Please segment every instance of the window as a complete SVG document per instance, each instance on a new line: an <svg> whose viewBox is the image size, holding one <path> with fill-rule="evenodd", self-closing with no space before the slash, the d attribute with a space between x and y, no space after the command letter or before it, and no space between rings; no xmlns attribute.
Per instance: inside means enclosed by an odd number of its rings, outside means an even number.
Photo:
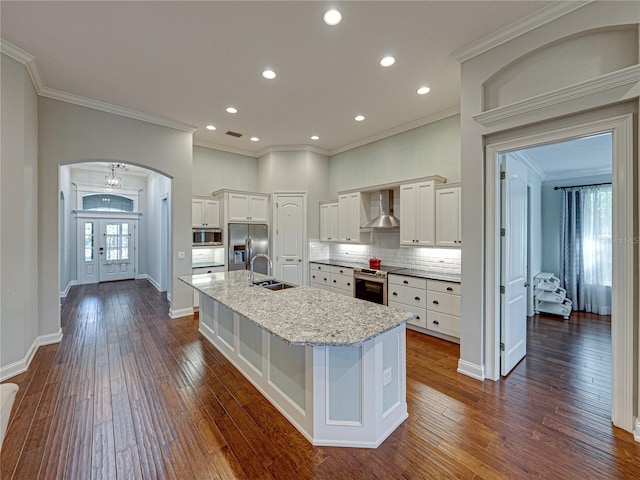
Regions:
<svg viewBox="0 0 640 480"><path fill-rule="evenodd" d="M83 210L102 211L134 212L134 201L130 198L124 196L111 194L91 194L83 197Z"/></svg>
<svg viewBox="0 0 640 480"><path fill-rule="evenodd" d="M583 246L584 278L585 284L611 286L612 282L612 186L602 186L584 191L583 229Z"/></svg>
<svg viewBox="0 0 640 480"><path fill-rule="evenodd" d="M129 260L129 238L128 223L107 223L105 233L105 248L106 260L108 261Z"/></svg>
<svg viewBox="0 0 640 480"><path fill-rule="evenodd" d="M84 227L84 262L92 262L94 259L94 226L93 222L85 222Z"/></svg>

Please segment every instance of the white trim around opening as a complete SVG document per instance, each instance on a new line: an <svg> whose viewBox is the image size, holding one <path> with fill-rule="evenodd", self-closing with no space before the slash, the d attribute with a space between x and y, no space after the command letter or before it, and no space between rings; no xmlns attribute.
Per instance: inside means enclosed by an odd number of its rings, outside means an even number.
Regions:
<svg viewBox="0 0 640 480"><path fill-rule="evenodd" d="M612 174L613 196L613 235L612 338L612 423L630 432L634 429L634 378L634 296L635 292L634 271L634 211L633 192L634 187L633 164L633 114L626 114L500 142L488 144L486 148L485 192L487 200L485 208L485 266L485 368L486 378L496 380L500 378L500 259L501 251L499 237L500 202L499 177L499 155L507 152L604 132L613 132L613 157Z"/></svg>

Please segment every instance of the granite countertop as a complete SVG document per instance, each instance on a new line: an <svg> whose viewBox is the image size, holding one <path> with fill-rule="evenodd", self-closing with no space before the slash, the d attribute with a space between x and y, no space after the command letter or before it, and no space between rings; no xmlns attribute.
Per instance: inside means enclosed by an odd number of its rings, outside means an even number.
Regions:
<svg viewBox="0 0 640 480"><path fill-rule="evenodd" d="M249 271L243 270L207 274L180 276L180 280L256 324L270 333L291 344L317 346L351 346L361 344L415 317L411 313L307 286L292 288L280 291L273 291L257 286L250 286L248 280ZM263 275L256 274L256 279L267 278Z"/></svg>
<svg viewBox="0 0 640 480"><path fill-rule="evenodd" d="M383 268L385 267L389 268L389 274L394 274L436 280L458 283L462 282L460 274L452 274L432 271L424 269L418 269L398 267L388 266L383 264ZM369 264L349 262L340 260L323 259L321 260L310 260L310 263L314 263L349 268L360 268L369 269Z"/></svg>

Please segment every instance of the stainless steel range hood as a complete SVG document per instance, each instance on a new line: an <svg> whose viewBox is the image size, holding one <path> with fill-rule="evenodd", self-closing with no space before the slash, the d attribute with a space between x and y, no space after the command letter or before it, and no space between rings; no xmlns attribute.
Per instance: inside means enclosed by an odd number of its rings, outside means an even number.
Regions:
<svg viewBox="0 0 640 480"><path fill-rule="evenodd" d="M394 210L393 205L393 190L381 190L379 193L379 199L380 215L361 227L363 228L386 229L397 228L400 226L399 219L393 215Z"/></svg>

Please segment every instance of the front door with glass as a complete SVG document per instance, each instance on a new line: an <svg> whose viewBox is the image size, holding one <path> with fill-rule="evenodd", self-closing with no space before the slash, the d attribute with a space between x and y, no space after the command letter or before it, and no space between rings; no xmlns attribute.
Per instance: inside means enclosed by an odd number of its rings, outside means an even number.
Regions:
<svg viewBox="0 0 640 480"><path fill-rule="evenodd" d="M107 281L131 279L135 278L135 241L136 225L134 220L111 219L86 219L81 219L79 232L81 237L79 242L79 267L78 281L82 284Z"/></svg>

